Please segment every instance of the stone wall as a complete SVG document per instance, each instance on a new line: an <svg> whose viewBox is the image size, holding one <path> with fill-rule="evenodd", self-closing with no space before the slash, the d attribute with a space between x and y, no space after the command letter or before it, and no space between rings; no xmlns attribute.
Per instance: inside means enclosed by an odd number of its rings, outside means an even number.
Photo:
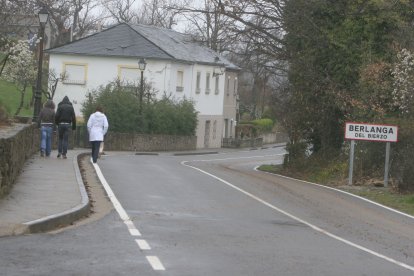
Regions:
<svg viewBox="0 0 414 276"><path fill-rule="evenodd" d="M237 138L223 138L222 141L222 147L225 148L242 148L251 147L255 148L258 147L262 147L263 143L263 139L261 138L253 138L249 139L247 138L243 139Z"/></svg>
<svg viewBox="0 0 414 276"><path fill-rule="evenodd" d="M196 148L197 139L196 136L184 136L162 135L131 134L125 133L118 133L108 132L105 138L105 150L128 151L172 151L195 150Z"/></svg>
<svg viewBox="0 0 414 276"><path fill-rule="evenodd" d="M274 132L276 133L262 134L258 136L260 137L254 138L246 138L246 137L242 139L240 138L223 138L222 141L222 147L225 148L233 148L256 147L261 147L266 144L288 143L289 139L287 134L283 132Z"/></svg>
<svg viewBox="0 0 414 276"><path fill-rule="evenodd" d="M15 124L13 125L0 128L0 197L2 197L8 193L12 187L20 173L24 165L26 160L39 150L40 137L39 132L35 124L31 125L27 124Z"/></svg>
<svg viewBox="0 0 414 276"><path fill-rule="evenodd" d="M278 132L263 134L262 133L259 137L263 139L263 144L283 143L285 143L289 141L289 139L287 133L278 131Z"/></svg>

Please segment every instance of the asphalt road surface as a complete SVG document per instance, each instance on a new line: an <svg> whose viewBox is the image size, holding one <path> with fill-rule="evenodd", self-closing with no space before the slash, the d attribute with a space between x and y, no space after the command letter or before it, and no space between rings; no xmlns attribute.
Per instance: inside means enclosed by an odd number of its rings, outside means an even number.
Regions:
<svg viewBox="0 0 414 276"><path fill-rule="evenodd" d="M116 209L99 220L58 233L23 236L0 239L0 276L5 270L7 275L279 275L414 275L414 218L394 211L342 192L316 185L256 171L255 167L261 164L279 164L283 158L283 148L272 148L256 151L237 151L213 155L177 156L166 153L155 156L127 154L112 154L99 161L98 173Z"/></svg>

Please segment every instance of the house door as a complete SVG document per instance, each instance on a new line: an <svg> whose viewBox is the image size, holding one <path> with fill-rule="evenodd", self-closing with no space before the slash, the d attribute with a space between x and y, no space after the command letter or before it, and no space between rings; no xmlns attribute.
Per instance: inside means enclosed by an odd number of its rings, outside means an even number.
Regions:
<svg viewBox="0 0 414 276"><path fill-rule="evenodd" d="M209 120L205 122L205 130L204 143L204 147L207 148L209 147L210 129L210 122Z"/></svg>

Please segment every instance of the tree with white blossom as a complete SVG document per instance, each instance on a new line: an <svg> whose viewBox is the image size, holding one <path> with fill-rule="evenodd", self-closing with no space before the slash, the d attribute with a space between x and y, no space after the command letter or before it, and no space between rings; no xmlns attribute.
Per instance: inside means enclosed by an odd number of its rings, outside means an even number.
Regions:
<svg viewBox="0 0 414 276"><path fill-rule="evenodd" d="M397 56L397 62L394 66L392 71L392 75L394 80L393 84L394 88L393 91L393 95L394 103L398 108L403 116L413 114L414 110L414 55L410 51L406 49L402 49Z"/></svg>
<svg viewBox="0 0 414 276"><path fill-rule="evenodd" d="M20 40L10 45L9 50L10 55L7 62L2 75L1 78L14 84L18 89L20 93L20 103L14 115L18 115L24 104L24 100L26 92L28 87L30 87L34 84L36 77L36 61L33 52L29 48L29 41L25 40Z"/></svg>

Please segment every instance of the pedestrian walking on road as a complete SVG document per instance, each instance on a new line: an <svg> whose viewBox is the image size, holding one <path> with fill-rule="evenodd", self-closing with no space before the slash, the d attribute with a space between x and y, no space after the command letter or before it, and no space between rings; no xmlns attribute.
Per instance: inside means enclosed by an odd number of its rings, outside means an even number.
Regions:
<svg viewBox="0 0 414 276"><path fill-rule="evenodd" d="M99 153L100 145L104 138L104 136L107 132L109 127L106 115L104 114L101 106L96 106L96 112L90 115L89 120L88 118L87 126L89 134L89 140L91 144L92 150L92 157L93 163L96 163L98 158Z"/></svg>
<svg viewBox="0 0 414 276"><path fill-rule="evenodd" d="M42 157L49 157L51 153L52 145L52 139L53 133L55 129L55 103L51 100L47 100L39 114L37 124L41 131L40 153Z"/></svg>
<svg viewBox="0 0 414 276"><path fill-rule="evenodd" d="M62 158L66 159L67 158L66 154L68 149L68 140L71 126L74 131L76 128L76 118L74 110L72 104L67 96L65 96L62 101L58 105L58 106L55 118L55 122L58 127L58 134L59 138L58 147L58 158L62 157Z"/></svg>

